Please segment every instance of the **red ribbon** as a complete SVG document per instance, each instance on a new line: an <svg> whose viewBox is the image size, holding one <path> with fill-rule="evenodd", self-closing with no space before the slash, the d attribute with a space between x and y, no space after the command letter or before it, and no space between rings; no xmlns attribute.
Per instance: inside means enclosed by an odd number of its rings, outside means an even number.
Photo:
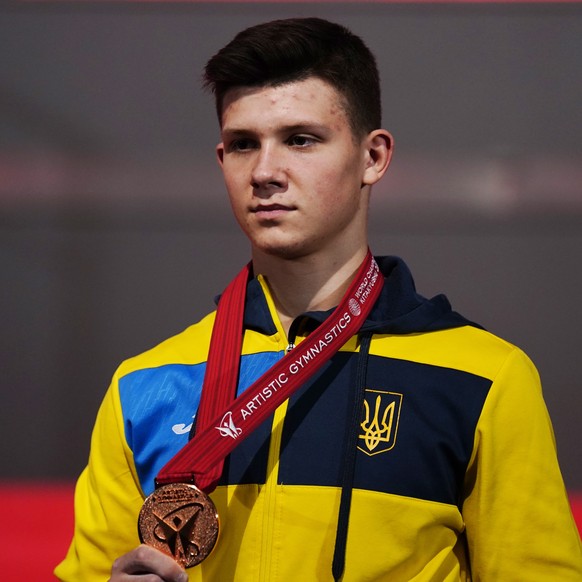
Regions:
<svg viewBox="0 0 582 582"><path fill-rule="evenodd" d="M328 318L302 342L274 365L239 396L233 400L237 384L243 335L243 318L247 283L251 265L246 266L229 285L220 299L212 333L201 399L196 421L196 435L161 470L156 480L158 485L176 482L194 482L199 488L208 493L214 489L221 475L225 457L310 377L326 363L361 327L379 295L383 285L383 278L369 249L367 255L340 303Z"/></svg>

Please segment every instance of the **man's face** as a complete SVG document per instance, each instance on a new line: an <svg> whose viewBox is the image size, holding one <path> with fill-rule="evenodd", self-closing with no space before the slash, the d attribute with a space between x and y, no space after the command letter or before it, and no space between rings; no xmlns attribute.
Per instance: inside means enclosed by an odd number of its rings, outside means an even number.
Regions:
<svg viewBox="0 0 582 582"><path fill-rule="evenodd" d="M285 258L297 258L320 252L347 250L355 250L366 244L366 224L368 189L363 187L369 158L365 139L357 140L353 134L338 92L323 80L313 77L276 87L250 88L235 88L225 94L222 118L222 142L216 147L235 217L256 250Z"/></svg>

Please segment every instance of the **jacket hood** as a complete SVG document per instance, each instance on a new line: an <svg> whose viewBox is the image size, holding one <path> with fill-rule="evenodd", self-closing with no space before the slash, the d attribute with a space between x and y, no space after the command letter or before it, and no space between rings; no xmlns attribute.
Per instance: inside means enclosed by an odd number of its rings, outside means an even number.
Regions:
<svg viewBox="0 0 582 582"><path fill-rule="evenodd" d="M417 293L413 277L408 267L403 260L397 257L375 257L384 277L384 286L380 296L363 326L361 331L373 331L377 333L403 334L433 331L470 325L480 327L452 310L450 302L443 293L429 299Z"/></svg>
<svg viewBox="0 0 582 582"><path fill-rule="evenodd" d="M384 278L384 285L380 296L360 331L388 334L406 334L433 331L470 325L480 327L454 311L445 295L439 294L430 300L417 293L412 274L403 260L396 256L375 257ZM276 329L260 284L257 279L251 279L247 287L244 321L245 327L267 334L275 333ZM333 310L307 312L296 318L291 327L289 337L294 337L299 329L309 332L326 319Z"/></svg>

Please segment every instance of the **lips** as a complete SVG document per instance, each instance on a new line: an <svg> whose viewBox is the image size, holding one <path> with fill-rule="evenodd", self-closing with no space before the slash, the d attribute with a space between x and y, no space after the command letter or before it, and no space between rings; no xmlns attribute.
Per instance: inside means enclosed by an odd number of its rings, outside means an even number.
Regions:
<svg viewBox="0 0 582 582"><path fill-rule="evenodd" d="M293 207L280 204L264 204L253 208L251 211L256 213L257 212L266 212L284 210L293 210Z"/></svg>
<svg viewBox="0 0 582 582"><path fill-rule="evenodd" d="M269 219L274 219L283 216L291 211L295 210L295 207L281 204L263 204L252 208L251 207L251 212L260 218Z"/></svg>

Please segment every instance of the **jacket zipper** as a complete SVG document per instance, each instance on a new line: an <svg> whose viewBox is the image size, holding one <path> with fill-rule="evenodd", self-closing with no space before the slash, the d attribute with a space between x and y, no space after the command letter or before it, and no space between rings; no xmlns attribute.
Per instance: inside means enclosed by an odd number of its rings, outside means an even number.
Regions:
<svg viewBox="0 0 582 582"><path fill-rule="evenodd" d="M288 399L274 411L269 448L266 479L264 489L264 504L261 541L261 554L259 574L259 582L271 582L278 578L277 565L279 554L279 534L278 530L279 518L278 495L278 477L281 446L284 423L288 406ZM290 335L286 340L285 355L295 347L294 338Z"/></svg>
<svg viewBox="0 0 582 582"><path fill-rule="evenodd" d="M281 442L285 416L287 411L288 401L286 401L275 410L273 421L267 467L267 475L264 490L264 508L262 528L262 546L259 576L259 582L271 582L277 578L276 565L278 554L279 537L278 532L278 508L277 499L278 477Z"/></svg>
<svg viewBox="0 0 582 582"><path fill-rule="evenodd" d="M277 500L278 476L283 427L288 405L288 399L275 410L272 425L267 464L267 470L265 484L260 494L263 498L263 513L262 518L258 578L257 582L271 582L277 579L277 564L279 556L278 516L279 512ZM279 332L277 340L279 344L278 349L287 353L295 347L294 342L295 334L291 328L288 339L277 317L273 316L274 320ZM269 306L269 310L272 314L276 313L268 288L261 276L259 276Z"/></svg>

